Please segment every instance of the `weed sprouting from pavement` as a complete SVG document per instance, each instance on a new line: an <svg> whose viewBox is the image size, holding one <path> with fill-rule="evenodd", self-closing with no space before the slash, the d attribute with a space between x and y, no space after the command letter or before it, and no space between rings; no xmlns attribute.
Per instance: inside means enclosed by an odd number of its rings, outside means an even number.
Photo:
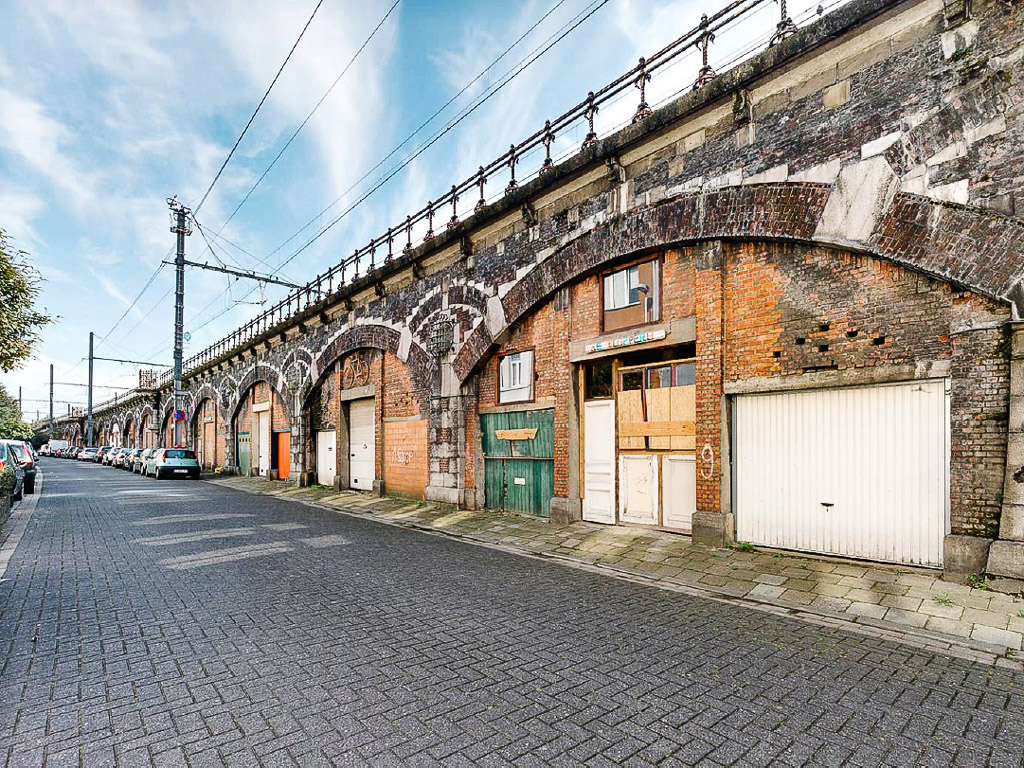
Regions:
<svg viewBox="0 0 1024 768"><path fill-rule="evenodd" d="M946 606L951 606L955 605L954 601L945 593L943 594L934 596L932 599L936 604Z"/></svg>
<svg viewBox="0 0 1024 768"><path fill-rule="evenodd" d="M966 578L966 582L972 589L985 590L990 590L990 586L986 576L984 573L970 573Z"/></svg>

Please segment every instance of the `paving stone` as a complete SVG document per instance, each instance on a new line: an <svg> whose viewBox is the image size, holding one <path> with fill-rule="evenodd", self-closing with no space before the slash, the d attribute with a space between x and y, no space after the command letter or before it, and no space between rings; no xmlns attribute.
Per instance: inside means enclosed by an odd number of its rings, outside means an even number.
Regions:
<svg viewBox="0 0 1024 768"><path fill-rule="evenodd" d="M859 603L881 603L884 596L878 592L873 592L870 590L858 590L854 589L846 593L847 599Z"/></svg>
<svg viewBox="0 0 1024 768"><path fill-rule="evenodd" d="M1008 629L1009 617L1004 613L999 613L967 607L964 611L960 618L964 622L973 624L989 626L1000 629Z"/></svg>
<svg viewBox="0 0 1024 768"><path fill-rule="evenodd" d="M975 624L971 634L971 638L981 641L1000 645L1015 650L1020 650L1022 637L1021 633L978 624Z"/></svg>
<svg viewBox="0 0 1024 768"><path fill-rule="evenodd" d="M937 616L931 616L926 621L925 628L933 631L964 637L970 637L973 628L972 625L953 619Z"/></svg>
<svg viewBox="0 0 1024 768"><path fill-rule="evenodd" d="M919 598L913 598L896 595L883 595L880 604L889 607L911 612L917 612L922 604L923 600Z"/></svg>
<svg viewBox="0 0 1024 768"><path fill-rule="evenodd" d="M913 627L924 627L929 619L928 616L917 612L913 610L907 610L896 607L889 607L886 611L882 618L888 621ZM883 601L882 606L886 605Z"/></svg>
<svg viewBox="0 0 1024 768"><path fill-rule="evenodd" d="M750 590L748 594L753 597L767 598L771 599L779 597L787 590L783 587L767 583L759 583Z"/></svg>
<svg viewBox="0 0 1024 768"><path fill-rule="evenodd" d="M964 611L963 607L954 604L950 605L943 602L936 602L934 600L924 600L918 611L926 615L955 619L960 619Z"/></svg>
<svg viewBox="0 0 1024 768"><path fill-rule="evenodd" d="M876 603L860 602L852 602L846 610L847 613L858 616L867 616L872 618L881 619L889 609Z"/></svg>
<svg viewBox="0 0 1024 768"><path fill-rule="evenodd" d="M154 481L95 467L51 460L43 465L43 494L0 589L0 764L42 764L41 739L57 754L86 747L82 765L130 764L249 765L413 765L672 764L852 764L907 763L1018 764L1024 745L1024 715L1017 692L1024 683L1020 666L977 664L967 652L931 639L927 648L889 642L892 631L866 626L849 633L831 613L833 587L862 589L858 568L818 560L835 571L796 567L801 558L694 548L674 536L551 524L505 516L407 508L408 504L365 504L359 517L204 483L188 484L189 498L174 498L173 514L199 516L160 524L160 535L230 527L233 515L249 514L256 546L284 541L289 551L175 572L159 565L164 558L200 557L223 548L203 539L147 547L137 543L135 521L169 515L169 505L147 495L91 490L97 479L123 490L150 489ZM583 560L572 538L639 566L682 569L670 579L679 585L713 578L728 592L758 594L781 605L810 605L818 624L786 618L780 608L753 611L736 602L704 599L375 522L390 519L534 549L552 546ZM855 605L932 631L971 635L970 624L884 604L898 597L878 590L880 602Z"/></svg>

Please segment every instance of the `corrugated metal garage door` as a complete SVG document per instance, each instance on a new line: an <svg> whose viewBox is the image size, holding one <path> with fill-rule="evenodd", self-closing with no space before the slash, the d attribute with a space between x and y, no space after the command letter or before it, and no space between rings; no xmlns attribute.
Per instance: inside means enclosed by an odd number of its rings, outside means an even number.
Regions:
<svg viewBox="0 0 1024 768"><path fill-rule="evenodd" d="M735 509L738 539L761 545L889 562L941 566L943 541L948 521L948 419L944 381L921 381L888 385L736 396L734 410Z"/></svg>

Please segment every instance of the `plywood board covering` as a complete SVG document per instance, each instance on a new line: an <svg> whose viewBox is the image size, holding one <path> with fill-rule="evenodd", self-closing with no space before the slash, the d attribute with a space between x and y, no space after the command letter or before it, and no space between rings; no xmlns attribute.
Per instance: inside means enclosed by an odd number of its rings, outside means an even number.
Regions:
<svg viewBox="0 0 1024 768"><path fill-rule="evenodd" d="M502 429L494 431L496 438L504 440L535 440L538 430L537 428L522 428L520 429Z"/></svg>
<svg viewBox="0 0 1024 768"><path fill-rule="evenodd" d="M643 421L637 422L624 423L620 425L620 434L628 437L647 436L652 436L651 448L669 448L667 444L656 444L655 438L659 439L661 443L665 443L668 437L675 436L695 436L695 423L691 421Z"/></svg>

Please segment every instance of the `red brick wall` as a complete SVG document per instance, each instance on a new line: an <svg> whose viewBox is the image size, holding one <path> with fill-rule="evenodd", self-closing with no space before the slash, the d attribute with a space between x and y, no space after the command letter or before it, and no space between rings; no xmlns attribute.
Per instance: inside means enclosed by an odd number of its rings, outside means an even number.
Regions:
<svg viewBox="0 0 1024 768"><path fill-rule="evenodd" d="M954 330L1002 322L1008 310L977 295L956 293L950 285L873 258L822 247L766 243L726 244L724 378L728 380L794 375L816 370L854 370L886 365L916 365L920 360L951 362L951 467L950 500L952 533L993 536L997 529L1005 455L1008 397L1008 361L1002 351L1003 331L999 328L959 333ZM714 416L704 400L713 390L701 390L701 360L698 365L698 433L703 419ZM698 314L698 357L706 330Z"/></svg>
<svg viewBox="0 0 1024 768"><path fill-rule="evenodd" d="M696 419L697 511L716 513L721 512L721 419L723 326L725 309L723 291L723 255L717 243L709 243L696 254L695 296L696 302Z"/></svg>
<svg viewBox="0 0 1024 768"><path fill-rule="evenodd" d="M390 494L399 494L422 498L428 481L427 433L429 423L427 419L387 422L384 425L385 471L386 490Z"/></svg>
<svg viewBox="0 0 1024 768"><path fill-rule="evenodd" d="M534 400L539 403L545 402L554 407L555 474L554 483L554 494L560 497L567 497L571 462L568 449L568 416L572 391L568 346L572 311L571 293L557 293L514 329L508 339L482 368L479 378L479 406L498 405L498 367L500 354L534 349ZM474 412L466 412L467 445L474 445L478 415ZM474 474L476 463L473 451L467 451L466 468L466 482L469 489L475 488Z"/></svg>

